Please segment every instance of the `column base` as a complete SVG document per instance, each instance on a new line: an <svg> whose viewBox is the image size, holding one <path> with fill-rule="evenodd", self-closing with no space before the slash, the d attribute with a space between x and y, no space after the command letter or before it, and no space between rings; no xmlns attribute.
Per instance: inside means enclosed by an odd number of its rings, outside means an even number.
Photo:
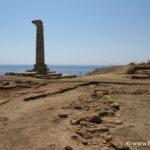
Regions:
<svg viewBox="0 0 150 150"><path fill-rule="evenodd" d="M34 71L40 74L46 74L50 71L49 70L46 64L42 65L39 65L35 64L33 70Z"/></svg>

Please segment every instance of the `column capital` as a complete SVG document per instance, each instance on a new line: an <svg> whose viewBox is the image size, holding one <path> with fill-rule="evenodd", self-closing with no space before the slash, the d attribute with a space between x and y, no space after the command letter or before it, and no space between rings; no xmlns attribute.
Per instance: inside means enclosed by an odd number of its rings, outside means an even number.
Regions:
<svg viewBox="0 0 150 150"><path fill-rule="evenodd" d="M43 22L40 20L33 20L32 23L37 26L43 26Z"/></svg>

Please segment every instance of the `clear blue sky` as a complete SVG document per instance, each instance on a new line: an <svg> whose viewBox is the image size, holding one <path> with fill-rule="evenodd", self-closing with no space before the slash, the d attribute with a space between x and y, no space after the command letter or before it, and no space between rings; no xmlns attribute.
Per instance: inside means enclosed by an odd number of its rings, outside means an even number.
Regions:
<svg viewBox="0 0 150 150"><path fill-rule="evenodd" d="M110 65L111 64L125 64L134 61L141 62L150 59L150 0L0 0L0 64L35 64L35 39L36 27L30 22L35 19L41 19L44 23L45 45L45 55L47 64L104 64Z"/></svg>

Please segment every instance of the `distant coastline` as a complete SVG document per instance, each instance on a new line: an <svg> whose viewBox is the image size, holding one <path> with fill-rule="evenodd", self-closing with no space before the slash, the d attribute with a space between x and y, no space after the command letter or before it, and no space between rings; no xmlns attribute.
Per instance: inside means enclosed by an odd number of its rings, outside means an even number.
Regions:
<svg viewBox="0 0 150 150"><path fill-rule="evenodd" d="M90 72L96 70L94 69L106 67L108 66L104 65L48 65L48 66L51 71L55 71L59 73L65 73L74 74L78 76L82 76L85 75ZM33 67L33 65L0 65L0 75L3 75L8 72L18 72L22 71L31 70Z"/></svg>

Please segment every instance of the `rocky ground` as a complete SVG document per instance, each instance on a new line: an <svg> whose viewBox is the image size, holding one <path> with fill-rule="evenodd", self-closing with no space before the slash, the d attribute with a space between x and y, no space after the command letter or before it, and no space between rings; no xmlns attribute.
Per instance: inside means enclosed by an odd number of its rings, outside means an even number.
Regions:
<svg viewBox="0 0 150 150"><path fill-rule="evenodd" d="M109 73L109 74L92 75L70 79L62 79L52 80L32 78L28 77L6 76L0 76L0 150L86 150L146 150L150 150L150 143L145 146L134 145L133 142L146 142L150 141L150 79L142 79L138 80L129 78L124 74L113 74Z"/></svg>

